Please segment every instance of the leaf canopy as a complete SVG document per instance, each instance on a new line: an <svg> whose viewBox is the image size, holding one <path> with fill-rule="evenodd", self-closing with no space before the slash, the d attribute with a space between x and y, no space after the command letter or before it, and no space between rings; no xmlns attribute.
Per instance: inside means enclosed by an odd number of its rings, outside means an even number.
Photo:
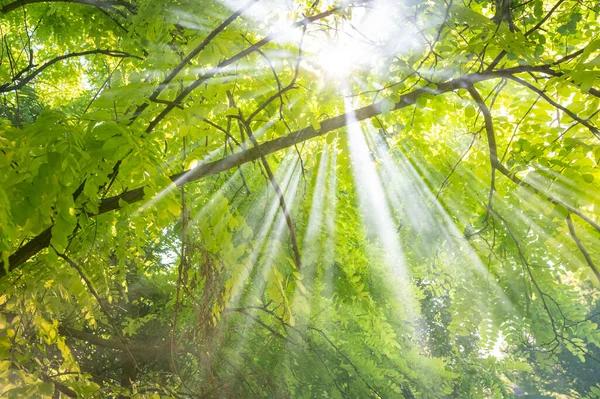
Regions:
<svg viewBox="0 0 600 399"><path fill-rule="evenodd" d="M600 103L600 2L584 0L403 0L295 1L255 0L1 0L0 21L0 386L1 397L196 398L371 398L600 398L600 137L598 112Z"/></svg>

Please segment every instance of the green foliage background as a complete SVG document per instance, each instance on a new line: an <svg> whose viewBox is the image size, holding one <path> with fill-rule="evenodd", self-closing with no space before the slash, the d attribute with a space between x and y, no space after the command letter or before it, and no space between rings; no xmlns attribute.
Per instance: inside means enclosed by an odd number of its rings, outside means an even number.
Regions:
<svg viewBox="0 0 600 399"><path fill-rule="evenodd" d="M600 272L600 134L598 127L600 60L599 2L587 0L304 1L108 0L3 0L0 6L0 254L0 391L2 397L215 398L229 397L322 398L600 398ZM334 77L318 57L349 33L368 48ZM361 33L360 25L369 15L382 25L373 32Z"/></svg>

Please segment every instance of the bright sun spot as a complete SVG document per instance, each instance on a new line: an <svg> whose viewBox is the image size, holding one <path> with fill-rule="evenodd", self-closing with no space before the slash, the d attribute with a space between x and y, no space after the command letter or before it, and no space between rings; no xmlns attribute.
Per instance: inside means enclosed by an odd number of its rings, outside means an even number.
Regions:
<svg viewBox="0 0 600 399"><path fill-rule="evenodd" d="M334 47L323 50L317 59L317 62L320 67L328 77L339 78L347 77L352 71L358 67L359 59L361 52L354 49L350 46L340 46L338 47Z"/></svg>
<svg viewBox="0 0 600 399"><path fill-rule="evenodd" d="M373 70L381 66L380 61L393 54L408 52L420 45L417 33L408 25L402 21L402 15L392 13L394 0L383 0L370 7L356 7L351 10L351 15L344 19L337 27L333 37L319 32L312 32L306 35L303 46L305 51L312 56L304 67L317 73L324 81L342 83L352 76L352 80L361 79L354 74L359 71Z"/></svg>

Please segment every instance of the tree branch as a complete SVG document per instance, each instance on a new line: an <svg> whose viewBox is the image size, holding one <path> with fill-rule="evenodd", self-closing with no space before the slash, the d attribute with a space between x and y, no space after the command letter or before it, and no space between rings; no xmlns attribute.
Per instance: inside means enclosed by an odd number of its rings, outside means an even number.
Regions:
<svg viewBox="0 0 600 399"><path fill-rule="evenodd" d="M315 130L312 126L296 131L291 134L260 144L259 147L254 147L231 155L219 160L202 164L194 168L169 177L176 186L184 185L228 170L259 159L261 154L265 156L297 144L325 134L343 127L348 124L368 119L381 114L386 108L381 101L353 111L355 118L348 118L346 113L321 121L319 129ZM414 104L418 97L426 93L438 95L466 87L471 84L488 80L508 77L517 73L545 70L548 66L520 66L506 69L472 74L446 82L440 83L437 89L421 88L412 91L401 96L399 101L393 106L392 110L399 110ZM51 236L50 227L19 249L9 257L9 271L18 267L43 249L48 247ZM102 200L99 206L99 212L95 216L122 208L119 201L130 203L138 202L144 199L143 187L137 188ZM579 211L547 195L548 200L555 204L562 204L572 213L577 215L600 232L600 226ZM498 164L496 169L518 184L524 185L538 192L535 188L516 177L502 165ZM0 261L0 279L6 275L6 266Z"/></svg>
<svg viewBox="0 0 600 399"><path fill-rule="evenodd" d="M572 220L569 213L566 218L566 219L570 233L577 246L584 257L589 267L591 268L600 283L600 272L593 262L591 257L576 234Z"/></svg>
<svg viewBox="0 0 600 399"><path fill-rule="evenodd" d="M285 201L284 195L274 175L264 154L260 153L258 154L269 179L278 197L280 205L290 232L290 237L295 258L296 268L299 272L302 268L301 257L297 241L297 237L295 231L294 224ZM243 118L240 110L240 117L238 120L240 124L246 131L248 136L255 148L260 149L260 147L250 126L248 121ZM227 91L227 95L231 105L235 107L236 105L231 92Z"/></svg>
<svg viewBox="0 0 600 399"><path fill-rule="evenodd" d="M527 31L524 35L526 37L541 27L545 22L556 10L565 0L559 0L547 14L533 27ZM496 57L488 67L488 70L492 70L502 59L507 53L507 50L502 50Z"/></svg>
<svg viewBox="0 0 600 399"><path fill-rule="evenodd" d="M67 3L73 3L84 4L102 8L107 8L113 10L115 6L122 6L131 11L133 11L137 8L134 4L119 0L109 1L87 0L17 0L4 6L0 10L1 13L6 14L17 9L26 5L40 3L54 3L58 2Z"/></svg>
<svg viewBox="0 0 600 399"><path fill-rule="evenodd" d="M308 326L309 329L314 331L320 334L335 350L338 354L350 364L357 374L369 389L379 397L383 397L376 389L369 384L369 383L363 376L355 364L335 345L323 331L319 329L312 326Z"/></svg>
<svg viewBox="0 0 600 399"><path fill-rule="evenodd" d="M269 331L275 336L285 341L290 343L295 344L295 342L284 336L280 333L278 332L258 318L258 317L254 316L242 308L227 308L226 311L234 311L245 315Z"/></svg>
<svg viewBox="0 0 600 399"><path fill-rule="evenodd" d="M184 58L181 61L158 86L150 96L148 100L155 101L161 93L169 84L183 69L187 65L192 61L192 59L202 52L214 38L255 3L260 0L251 0L235 12L228 18L225 20L216 28L194 49ZM144 102L135 111L129 123L131 123L149 106L149 102Z"/></svg>
<svg viewBox="0 0 600 399"><path fill-rule="evenodd" d="M560 205L565 207L569 212L578 216L586 222L600 233L600 225L584 214L583 213L560 200L540 191L540 190L528 183L518 178L515 174L510 172L505 166L499 163L496 168L497 170L518 185L525 187L531 190L535 193L539 193L545 196L547 200L551 203L555 205Z"/></svg>
<svg viewBox="0 0 600 399"><path fill-rule="evenodd" d="M568 109L569 108L564 107L553 100L542 90L538 88L532 84L521 79L515 76L509 76L508 78L516 82L532 91L536 93L541 97L547 102L556 108L566 113L570 117L584 126L598 138L600 138L600 132L597 128Z"/></svg>
<svg viewBox="0 0 600 399"><path fill-rule="evenodd" d="M58 256L63 259L73 268L77 271L79 275L86 285L88 289L99 305L101 309L115 333L120 340L126 353L136 369L137 367L137 363L126 342L119 328L113 319L104 301L95 289L91 281L87 277L80 266L71 259L65 254L58 253Z"/></svg>
<svg viewBox="0 0 600 399"><path fill-rule="evenodd" d="M16 77L13 82L0 85L0 93L7 92L20 89L32 80L47 68L60 61L71 58L94 54L100 54L107 55L111 57L126 58L131 57L136 58L141 60L142 58L122 51L112 50L94 49L96 50L90 50L71 53L60 56L48 61L31 73L23 78ZM19 76L25 72L34 68L36 66L32 64L19 73ZM15 81L19 81L16 84Z"/></svg>
<svg viewBox="0 0 600 399"><path fill-rule="evenodd" d="M248 55L254 52L275 39L280 35L280 32L275 32L268 35L253 45L248 47L244 50L224 61L200 76L183 90L173 101L173 102L160 112L150 123L145 132L147 134L151 133L158 124L175 108L175 104L181 104L189 94L203 83L217 74L224 68L238 61ZM353 6L370 2L374 0L359 0L355 2L332 8L319 14L305 18L290 25L286 30L305 26L313 22L327 17L342 9Z"/></svg>
<svg viewBox="0 0 600 399"><path fill-rule="evenodd" d="M489 156L491 168L491 179L489 196L485 222L487 219L492 206L493 194L495 190L495 177L496 167L498 163L496 142L492 116L490 111L482 97L472 84L466 87L470 94L477 104L484 117L485 126L489 150Z"/></svg>
<svg viewBox="0 0 600 399"><path fill-rule="evenodd" d="M86 332L63 326L59 326L58 330L61 335L84 341L90 344L108 349L125 350L125 346L122 342L110 340L100 337L92 333ZM128 344L127 347L131 351L137 354L149 356L161 356L168 357L170 353L170 349L168 343L161 345L132 344Z"/></svg>

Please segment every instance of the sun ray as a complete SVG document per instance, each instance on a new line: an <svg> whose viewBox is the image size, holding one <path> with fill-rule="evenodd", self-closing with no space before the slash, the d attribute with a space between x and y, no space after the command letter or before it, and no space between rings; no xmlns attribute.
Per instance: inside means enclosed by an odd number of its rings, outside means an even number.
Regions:
<svg viewBox="0 0 600 399"><path fill-rule="evenodd" d="M273 239L278 239L285 230L285 221L280 214L279 200L269 183L265 180L265 187L262 195L254 198L251 208L256 210L264 201L265 211L264 215L247 221L255 233L251 241L252 248L246 259L243 260L243 267L237 271L238 275L232 283L229 291L229 299L226 305L229 309L234 309L247 306L254 306L257 297L262 293L264 286L261 280L271 267L271 259L261 259L261 254L268 250L267 243ZM285 157L280 167L275 174L280 184L286 200L291 205L300 176L297 166L298 158ZM233 339L227 345L233 345L239 353L246 345L248 338L247 334L241 334L237 340ZM245 318L236 327L242 331L246 331L256 322L249 317ZM255 312L250 307L249 312ZM218 350L223 349L220 345Z"/></svg>
<svg viewBox="0 0 600 399"><path fill-rule="evenodd" d="M245 332L255 324L254 318L263 316L262 311L251 307L261 305L260 299L273 273L273 269L277 267L275 253L281 251L281 238L287 227L283 215L275 215L280 212L278 199L275 195L272 202L271 209L272 223L260 232L263 237L259 239L259 243L251 256L252 270L246 270L240 281L247 286L241 293L241 286L236 289L239 293L237 298L230 301L230 308L245 307L250 316L238 323L238 328ZM296 168L297 164L295 161L290 169L290 176L286 185L282 185L282 190L291 211L294 198L301 172ZM243 334L234 344L238 351L246 347L249 338L247 334ZM267 256L263 257L264 252L268 252Z"/></svg>
<svg viewBox="0 0 600 399"><path fill-rule="evenodd" d="M486 281L490 280L489 272L466 238L453 221L449 213L439 201L429 187L423 180L412 164L405 158L402 151L396 152L393 160L384 147L375 145L379 157L383 160L384 168L388 171L390 180L399 183L391 185L397 190L394 194L397 203L401 201L408 207L406 211L407 219L419 236L440 238L447 243L445 247L452 253L456 253L466 257L470 261L466 264ZM509 300L494 279L493 284L494 293L501 299L501 305L506 311L510 311L512 307ZM401 176L405 176L409 184L401 184ZM386 139L379 137L373 137L373 141L381 142ZM421 206L416 208L415 204L428 204L427 207ZM485 203L485 196L480 196L480 202ZM474 182L478 180L471 174L470 180Z"/></svg>
<svg viewBox="0 0 600 399"><path fill-rule="evenodd" d="M245 292L244 285L248 285L248 279L253 280L258 272L255 267L261 253L267 249L263 248L275 229L281 230L281 218L278 214L279 208L279 200L271 187L267 184L262 198L255 200L252 206L255 210L259 207L261 202L265 202L265 211L262 215L258 212L255 213L255 217L247 221L255 233L252 239L252 248L249 260L245 262L246 266L243 270L242 276L238 278L239 284L232 287L230 306L234 307L240 303L245 302L251 298L256 294L256 290L252 290ZM280 183L281 188L287 201L291 198L290 191L295 191L299 178L299 173L297 169L297 160L290 157L285 157L282 165L276 173L276 177Z"/></svg>
<svg viewBox="0 0 600 399"><path fill-rule="evenodd" d="M403 250L394 226L383 188L372 159L369 153L366 141L360 125L355 121L350 102L346 99L346 114L348 119L347 134L351 158L353 162L353 170L360 202L361 213L369 234L381 245L386 265L390 270L391 285L399 303L405 313L405 320L410 321L417 320L419 313L419 307L415 299L413 291L410 285L410 277Z"/></svg>
<svg viewBox="0 0 600 399"><path fill-rule="evenodd" d="M323 227L323 221L325 210L325 200L326 184L329 162L329 146L325 143L319 160L315 184L313 189L311 206L307 216L308 220L304 236L301 253L303 269L297 277L297 284L301 284L306 290L310 291L313 285L313 281L317 272L318 266L322 261L324 255L324 251L321 245L321 239ZM291 294L290 305L292 310L299 300L306 302L304 296L309 294L304 290L297 289Z"/></svg>

